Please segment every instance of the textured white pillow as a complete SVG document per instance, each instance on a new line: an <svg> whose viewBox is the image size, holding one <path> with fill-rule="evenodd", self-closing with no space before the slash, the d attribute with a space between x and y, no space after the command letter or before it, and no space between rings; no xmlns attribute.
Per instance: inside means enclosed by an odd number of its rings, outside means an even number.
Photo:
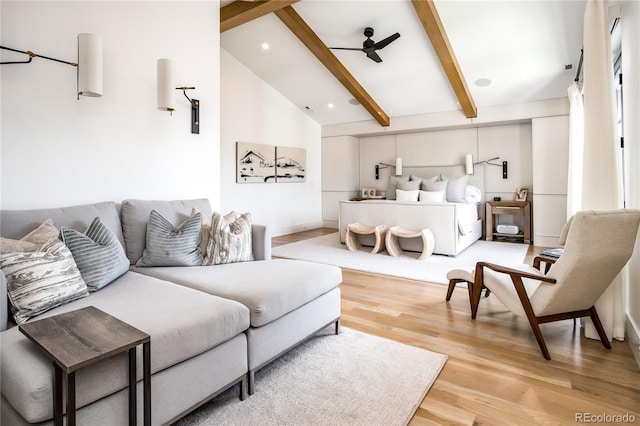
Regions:
<svg viewBox="0 0 640 426"><path fill-rule="evenodd" d="M240 214L235 212L231 212L223 217L220 213L214 212L212 217L210 234L206 254L206 256L203 261L203 265L211 265L250 261L254 260L252 252L252 230L251 217L250 213Z"/></svg>
<svg viewBox="0 0 640 426"><path fill-rule="evenodd" d="M7 291L16 324L20 324L53 308L87 296L88 292L86 284L82 277L71 252L64 243L55 236L37 251L28 253L18 252L0 255L0 267L7 279Z"/></svg>
<svg viewBox="0 0 640 426"><path fill-rule="evenodd" d="M419 191L419 201L425 203L439 203L445 201L445 191Z"/></svg>
<svg viewBox="0 0 640 426"><path fill-rule="evenodd" d="M399 201L418 201L419 194L419 190L404 190L396 189L396 200Z"/></svg>

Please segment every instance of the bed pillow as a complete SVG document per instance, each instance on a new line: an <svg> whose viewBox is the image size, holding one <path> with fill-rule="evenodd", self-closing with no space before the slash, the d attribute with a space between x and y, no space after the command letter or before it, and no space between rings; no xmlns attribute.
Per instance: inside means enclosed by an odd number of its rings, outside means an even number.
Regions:
<svg viewBox="0 0 640 426"><path fill-rule="evenodd" d="M469 179L469 175L464 175L457 178L449 178L446 191L446 201L451 202L465 203L466 188Z"/></svg>
<svg viewBox="0 0 640 426"><path fill-rule="evenodd" d="M475 186L471 185L467 185L466 187L465 194L465 201L470 204L477 204L481 203L482 199L482 193L481 189Z"/></svg>
<svg viewBox="0 0 640 426"><path fill-rule="evenodd" d="M421 185L419 189L423 190L427 190L426 187L427 185L432 184L438 181L440 175L435 175L431 177L427 178L421 177L414 175L410 175L410 180L419 180L421 181Z"/></svg>
<svg viewBox="0 0 640 426"><path fill-rule="evenodd" d="M396 200L399 201L418 201L419 194L419 190L405 190L397 189L396 192Z"/></svg>
<svg viewBox="0 0 640 426"><path fill-rule="evenodd" d="M397 184L397 189L405 191L409 191L418 190L420 189L421 180L415 180L413 181L398 181Z"/></svg>
<svg viewBox="0 0 640 426"><path fill-rule="evenodd" d="M11 303L11 307L16 324L20 324L49 310L84 297L88 295L87 287L77 267L72 254L65 244L56 236L42 246L38 251L27 253L19 252L0 254L0 267L6 278L8 297Z"/></svg>
<svg viewBox="0 0 640 426"><path fill-rule="evenodd" d="M250 213L240 214L232 212L224 216L217 212L214 212L211 222L211 229L206 254L203 265L211 265L250 261L254 260L252 249L252 232L251 217Z"/></svg>
<svg viewBox="0 0 640 426"><path fill-rule="evenodd" d="M448 180L441 180L443 181L438 181L430 183L426 183L423 187L422 190L427 191L444 191L446 192L448 184Z"/></svg>
<svg viewBox="0 0 640 426"><path fill-rule="evenodd" d="M440 203L446 201L445 196L445 191L425 191L419 190L419 197L418 201L425 203Z"/></svg>
<svg viewBox="0 0 640 426"><path fill-rule="evenodd" d="M386 198L390 200L395 200L396 198L396 194L397 184L399 181L408 182L409 180L409 176L403 176L399 177L395 176L392 176L389 178L387 192L386 194Z"/></svg>
<svg viewBox="0 0 640 426"><path fill-rule="evenodd" d="M98 291L128 271L130 264L123 247L114 233L107 228L97 216L90 225L85 234L69 228L61 227L61 235L62 239L71 252L78 268L90 292Z"/></svg>
<svg viewBox="0 0 640 426"><path fill-rule="evenodd" d="M142 256L135 265L140 267L155 266L197 266L202 264L202 255L199 247L202 222L202 214L198 213L188 218L176 228L156 210L151 210L147 226L146 245Z"/></svg>
<svg viewBox="0 0 640 426"><path fill-rule="evenodd" d="M0 253L23 252L34 252L40 249L46 242L59 235L59 230L54 225L52 219L48 219L37 228L19 240L17 240L6 238L0 238Z"/></svg>

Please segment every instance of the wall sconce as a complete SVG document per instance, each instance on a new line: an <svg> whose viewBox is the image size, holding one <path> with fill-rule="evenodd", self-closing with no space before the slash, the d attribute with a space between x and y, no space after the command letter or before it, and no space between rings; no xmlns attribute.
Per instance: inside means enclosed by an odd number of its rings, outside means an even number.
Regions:
<svg viewBox="0 0 640 426"><path fill-rule="evenodd" d="M472 166L480 164L485 164L495 166L502 167L502 174L503 179L508 179L508 161L502 161L502 164L497 164L489 162L501 158L499 157L495 157L490 159L476 162L474 164L472 154L467 154L465 157L465 162L466 174L473 174L474 171Z"/></svg>
<svg viewBox="0 0 640 426"><path fill-rule="evenodd" d="M394 167L395 169L395 175L398 176L402 175L402 158L397 157L399 158L396 158L396 164L394 165L383 163L379 163L375 165L375 179L378 180L379 178L379 170L382 169L389 167Z"/></svg>
<svg viewBox="0 0 640 426"><path fill-rule="evenodd" d="M28 55L28 59L24 61L16 61L0 62L0 65L13 64L24 64L31 63L33 58L37 57L57 62L68 64L77 68L77 99L79 100L81 95L91 97L100 97L103 93L103 65L102 42L101 38L93 34L83 33L78 34L78 63L66 61L37 54L31 51L23 51L3 46L0 46L0 49L7 50Z"/></svg>
<svg viewBox="0 0 640 426"><path fill-rule="evenodd" d="M159 110L165 111L169 111L171 115L175 109L175 90L182 90L184 95L191 104L191 133L195 134L199 134L199 100L189 98L186 93L187 90L194 90L195 87L182 86L174 88L174 80L172 63L170 59L157 59L157 106Z"/></svg>

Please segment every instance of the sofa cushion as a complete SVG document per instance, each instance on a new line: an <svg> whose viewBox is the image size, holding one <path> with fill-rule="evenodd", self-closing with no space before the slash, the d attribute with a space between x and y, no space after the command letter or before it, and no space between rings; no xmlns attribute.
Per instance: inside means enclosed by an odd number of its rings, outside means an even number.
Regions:
<svg viewBox="0 0 640 426"><path fill-rule="evenodd" d="M124 244L124 240L117 205L113 202L99 202L101 203L54 208L27 210L0 210L0 237L18 239L35 229L47 219L51 218L56 227L66 227L74 229L86 229L96 217L100 217L104 225L115 234L119 241Z"/></svg>
<svg viewBox="0 0 640 426"><path fill-rule="evenodd" d="M145 200L129 199L123 201L121 208L122 232L124 236L126 253L131 263L134 264L142 257L146 242L146 230L151 210L155 210L170 222L178 224L181 223L191 216L192 209L196 208L205 216L211 216L212 212L209 201L204 199L165 201L159 200Z"/></svg>
<svg viewBox="0 0 640 426"><path fill-rule="evenodd" d="M175 226L155 210L151 210L147 226L146 243L142 258L135 264L139 266L198 266L202 264L202 255L199 248L200 236L202 221L202 212L189 217L179 225Z"/></svg>
<svg viewBox="0 0 640 426"><path fill-rule="evenodd" d="M338 286L342 281L341 269L335 266L303 261L284 259L276 259L268 261L258 261L186 268L133 268L136 271L222 297L238 301L250 309L251 315L251 326L260 327L279 318Z"/></svg>
<svg viewBox="0 0 640 426"><path fill-rule="evenodd" d="M250 213L240 214L232 212L224 216L217 212L214 212L212 220L206 255L202 265L213 265L238 262L253 261L254 259L252 251L252 232L251 217Z"/></svg>
<svg viewBox="0 0 640 426"><path fill-rule="evenodd" d="M62 227L61 236L64 242L71 252L89 291L95 291L99 290L129 270L129 262L121 245L114 234L102 223L97 216L84 234L73 229Z"/></svg>
<svg viewBox="0 0 640 426"><path fill-rule="evenodd" d="M28 320L56 307L84 297L88 295L87 287L74 261L72 254L62 241L55 236L37 252L20 252L0 254L0 267L6 277L8 296L12 306L13 318L17 324L22 324Z"/></svg>
<svg viewBox="0 0 640 426"><path fill-rule="evenodd" d="M35 252L47 242L54 237L59 236L59 230L55 227L52 219L48 219L39 226L28 234L18 240L14 239L0 237L0 253L23 252Z"/></svg>
<svg viewBox="0 0 640 426"><path fill-rule="evenodd" d="M85 298L45 313L45 317L92 305L151 335L151 370L152 374L200 354L238 335L249 327L249 312L246 307L235 301L224 299L133 272L128 272L100 291ZM2 393L15 409L29 422L38 422L52 418L52 363L15 327L0 334L0 367ZM125 353L79 370L76 374L76 386L77 404L79 408L127 386L127 357ZM142 348L138 347L138 379L141 379Z"/></svg>

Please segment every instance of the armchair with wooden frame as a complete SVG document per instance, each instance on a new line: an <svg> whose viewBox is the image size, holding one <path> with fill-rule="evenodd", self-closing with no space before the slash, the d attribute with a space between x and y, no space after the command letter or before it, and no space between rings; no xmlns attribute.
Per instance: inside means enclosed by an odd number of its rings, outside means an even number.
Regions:
<svg viewBox="0 0 640 426"><path fill-rule="evenodd" d="M448 301L457 282L468 281L472 319L476 319L482 291L486 288L514 313L527 317L544 358L551 359L540 328L540 324L573 318L590 317L604 346L610 350L611 345L596 311L594 304L624 267L632 255L640 223L640 210L621 209L612 211L581 211L572 217L563 230L561 240L565 250L556 262L538 258L534 260L534 264L540 265L540 261L552 263L546 274L529 265L505 266L484 262L478 262L474 271L454 270L449 272L450 285L447 297Z"/></svg>

